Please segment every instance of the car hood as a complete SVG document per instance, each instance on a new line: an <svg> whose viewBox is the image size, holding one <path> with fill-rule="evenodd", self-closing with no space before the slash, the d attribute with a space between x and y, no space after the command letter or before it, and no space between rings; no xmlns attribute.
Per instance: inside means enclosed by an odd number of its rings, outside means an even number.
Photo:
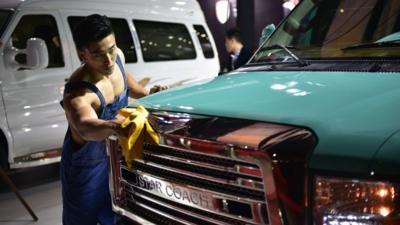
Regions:
<svg viewBox="0 0 400 225"><path fill-rule="evenodd" d="M293 125L305 127L313 131L318 139L318 143L311 157L309 166L315 169L345 171L349 173L369 173L370 161L379 148L386 139L400 128L400 108L399 104L400 90L399 86L400 76L395 73L336 72L236 72L199 84L172 89L143 98L135 104L141 104L148 108L155 109L216 116L246 119Z"/></svg>

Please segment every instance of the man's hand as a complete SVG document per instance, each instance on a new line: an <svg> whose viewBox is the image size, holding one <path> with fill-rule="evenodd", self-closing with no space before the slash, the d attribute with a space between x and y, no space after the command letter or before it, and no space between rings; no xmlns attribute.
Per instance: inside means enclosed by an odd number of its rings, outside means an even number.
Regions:
<svg viewBox="0 0 400 225"><path fill-rule="evenodd" d="M153 86L150 90L150 94L151 94L164 90L168 89L170 87L167 85L157 85Z"/></svg>
<svg viewBox="0 0 400 225"><path fill-rule="evenodd" d="M124 121L125 119L126 118L120 115L117 115L115 119L109 121L111 124L112 128L117 136L121 137L126 138L129 136L129 132L131 128L131 126L134 126L133 122L130 126L123 128L122 129L121 125Z"/></svg>

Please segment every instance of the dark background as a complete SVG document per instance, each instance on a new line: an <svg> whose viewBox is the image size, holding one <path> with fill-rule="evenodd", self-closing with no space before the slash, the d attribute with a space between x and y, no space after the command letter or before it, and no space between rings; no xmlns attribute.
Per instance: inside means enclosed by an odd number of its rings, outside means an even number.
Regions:
<svg viewBox="0 0 400 225"><path fill-rule="evenodd" d="M236 0L237 13L237 17L234 17L232 6L232 0L230 0L231 4L231 11L229 20L224 24L222 24L217 20L215 6L217 0L198 0L199 3L204 13L206 20L216 44L222 69L227 67L228 59L228 54L226 51L224 43L224 37L225 33L228 29L238 27L241 32L244 45L253 52L257 49L262 29L269 24L273 23L277 26L283 18L283 10L282 5L285 0Z"/></svg>

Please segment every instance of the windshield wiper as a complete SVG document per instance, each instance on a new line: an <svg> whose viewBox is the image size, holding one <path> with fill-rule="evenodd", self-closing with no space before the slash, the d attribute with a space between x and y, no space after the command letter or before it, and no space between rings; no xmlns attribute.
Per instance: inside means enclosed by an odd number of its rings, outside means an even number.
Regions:
<svg viewBox="0 0 400 225"><path fill-rule="evenodd" d="M354 45L343 48L340 50L348 50L359 49L368 48L385 47L391 47L400 46L400 40L395 40L391 41L387 41L379 42L367 43Z"/></svg>
<svg viewBox="0 0 400 225"><path fill-rule="evenodd" d="M308 65L305 61L300 58L287 48L296 48L294 47L287 47L279 44L275 44L261 49L262 50L280 49L284 50L287 54L297 62L299 66L303 67Z"/></svg>

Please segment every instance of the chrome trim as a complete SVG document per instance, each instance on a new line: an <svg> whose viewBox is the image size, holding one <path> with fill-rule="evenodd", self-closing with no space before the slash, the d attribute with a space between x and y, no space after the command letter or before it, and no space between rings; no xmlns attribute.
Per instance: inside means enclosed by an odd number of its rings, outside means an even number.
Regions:
<svg viewBox="0 0 400 225"><path fill-rule="evenodd" d="M115 166L113 162L113 157L115 157L115 155L110 151L115 151L115 149L112 149L112 145L111 142L115 142L114 143L118 140L114 139L111 139L110 136L107 140L106 138L106 148L107 154L109 157L109 171L108 169L109 176L108 181L109 179L109 188L111 196L112 202L113 203L112 205L114 208L114 202L116 202L116 201L115 197L116 193L114 189L114 179L119 179L119 177L114 176L114 173L112 167L114 167Z"/></svg>
<svg viewBox="0 0 400 225"><path fill-rule="evenodd" d="M40 152L36 152L31 154L26 155L17 157L14 158L14 162L9 164L11 169L15 169L31 167L41 166L60 162L61 158L61 149L55 149L53 150L48 150Z"/></svg>
<svg viewBox="0 0 400 225"><path fill-rule="evenodd" d="M23 168L41 166L46 165L54 163L56 163L60 162L61 158L61 156L57 156L59 157L51 158L46 158L34 161L28 162L15 162L10 164L10 168L12 169L16 169Z"/></svg>
<svg viewBox="0 0 400 225"><path fill-rule="evenodd" d="M118 139L118 137L116 135L112 135L107 138L110 140L117 141Z"/></svg>
<svg viewBox="0 0 400 225"><path fill-rule="evenodd" d="M120 215L127 217L132 220L141 224L152 225L157 225L136 215L127 210L120 207L114 204L112 204L112 208L114 212L118 213Z"/></svg>

